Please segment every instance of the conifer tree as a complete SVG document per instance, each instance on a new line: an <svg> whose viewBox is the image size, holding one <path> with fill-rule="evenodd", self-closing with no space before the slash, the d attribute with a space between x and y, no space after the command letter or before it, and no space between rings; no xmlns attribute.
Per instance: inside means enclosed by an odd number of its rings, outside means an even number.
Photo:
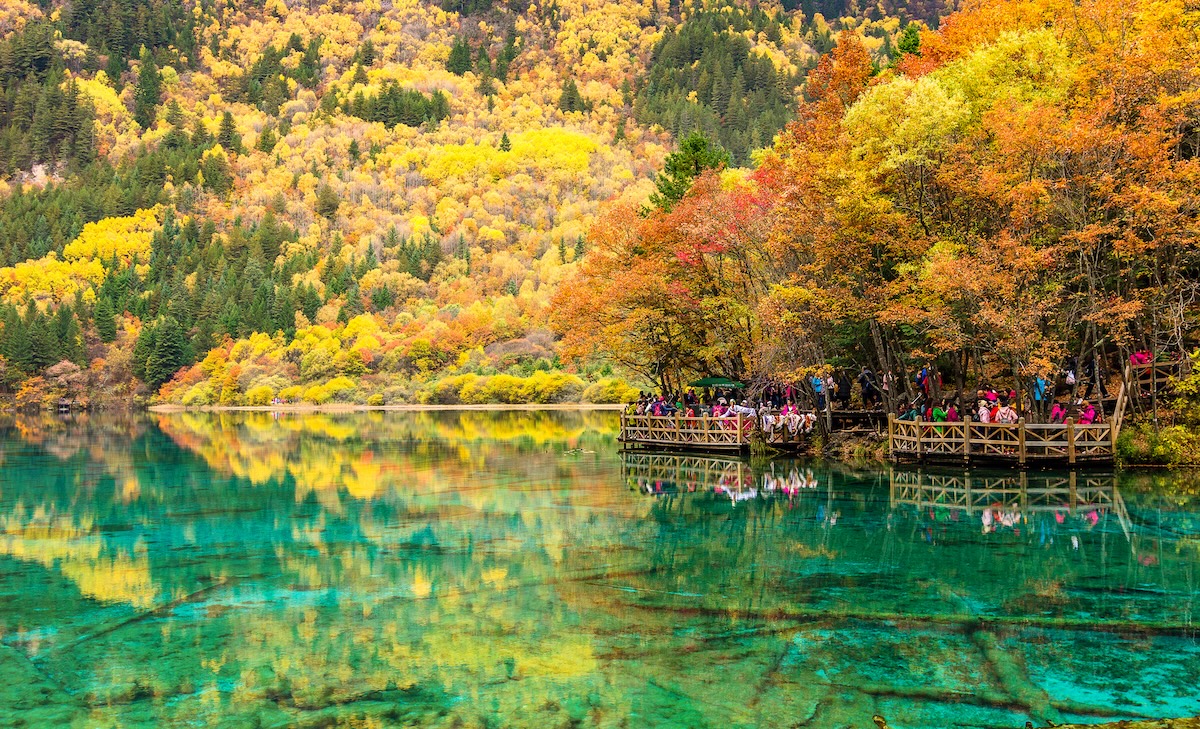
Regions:
<svg viewBox="0 0 1200 729"><path fill-rule="evenodd" d="M674 206L689 190L695 178L707 169L719 169L728 164L728 155L723 149L714 145L700 132L693 132L682 141L677 151L667 156L663 172L658 177L655 183L657 192L651 195L650 200L653 205L664 211L670 211Z"/></svg>
<svg viewBox="0 0 1200 729"><path fill-rule="evenodd" d="M465 38L460 37L456 41L452 48L447 61L447 68L450 72L461 76L471 69L471 55L470 48Z"/></svg>
<svg viewBox="0 0 1200 729"><path fill-rule="evenodd" d="M920 25L915 22L910 22L905 27L896 41L896 46L902 55L920 55Z"/></svg>
<svg viewBox="0 0 1200 729"><path fill-rule="evenodd" d="M111 300L106 296L101 296L97 301L93 315L97 334L102 342L109 343L115 340L116 334L115 312Z"/></svg>
<svg viewBox="0 0 1200 729"><path fill-rule="evenodd" d="M241 138L236 129L236 125L231 112L225 111L218 131L217 142L228 151L240 153L242 151L241 144Z"/></svg>
<svg viewBox="0 0 1200 729"><path fill-rule="evenodd" d="M317 191L316 212L323 217L331 220L336 216L340 203L340 199L337 194L328 183L322 183Z"/></svg>
<svg viewBox="0 0 1200 729"><path fill-rule="evenodd" d="M28 368L32 372L38 372L61 360L59 345L49 321L37 308L32 299L28 305L25 318L29 342Z"/></svg>
<svg viewBox="0 0 1200 729"><path fill-rule="evenodd" d="M585 111L585 105L574 79L568 78L563 85L562 91L558 105L559 109L564 112Z"/></svg>
<svg viewBox="0 0 1200 729"><path fill-rule="evenodd" d="M162 82L161 74L152 56L149 51L144 51L142 55L138 78L134 93L134 120L144 129L150 128L154 123L160 98Z"/></svg>
<svg viewBox="0 0 1200 729"><path fill-rule="evenodd" d="M180 368L189 364L187 353L187 343L182 328L174 318L167 317L155 329L154 346L146 361L145 368L145 382L155 391L163 384L171 379Z"/></svg>

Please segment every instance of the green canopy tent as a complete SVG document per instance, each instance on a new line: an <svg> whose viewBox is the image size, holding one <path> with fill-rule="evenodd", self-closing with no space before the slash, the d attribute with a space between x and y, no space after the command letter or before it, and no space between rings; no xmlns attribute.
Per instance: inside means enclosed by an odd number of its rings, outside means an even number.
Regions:
<svg viewBox="0 0 1200 729"><path fill-rule="evenodd" d="M734 381L724 377L708 377L689 383L689 386L695 388L730 388L737 389L746 387L742 383Z"/></svg>

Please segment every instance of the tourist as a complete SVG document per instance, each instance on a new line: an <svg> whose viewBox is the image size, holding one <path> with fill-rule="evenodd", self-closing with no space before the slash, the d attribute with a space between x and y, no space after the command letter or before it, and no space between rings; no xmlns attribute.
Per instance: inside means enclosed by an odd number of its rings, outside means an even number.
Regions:
<svg viewBox="0 0 1200 729"><path fill-rule="evenodd" d="M727 400L724 396L717 399L717 404L713 406L711 412L712 416L717 418L724 417L728 411Z"/></svg>
<svg viewBox="0 0 1200 729"><path fill-rule="evenodd" d="M851 395L852 383L844 369L838 371L836 383L837 398L841 409L845 410L849 409Z"/></svg>
<svg viewBox="0 0 1200 729"><path fill-rule="evenodd" d="M880 402L880 395L875 385L874 374L868 367L863 366L857 379L860 389L864 409L872 409L878 406Z"/></svg>
<svg viewBox="0 0 1200 729"><path fill-rule="evenodd" d="M1063 404L1057 401L1055 401L1052 406L1050 414L1050 418L1049 422L1053 424L1062 424L1065 420L1067 411Z"/></svg>
<svg viewBox="0 0 1200 729"><path fill-rule="evenodd" d="M1087 379L1087 383L1082 397L1086 399L1090 397L1094 388L1098 387L1098 392L1101 399L1108 397L1108 391L1105 382L1105 373L1098 357L1094 355L1091 358L1087 359L1084 368L1084 374Z"/></svg>
<svg viewBox="0 0 1200 729"><path fill-rule="evenodd" d="M1010 404L1010 400L1008 396L1001 396L1000 404L996 411L993 422L1005 424L1016 424L1019 419L1018 413Z"/></svg>
<svg viewBox="0 0 1200 729"><path fill-rule="evenodd" d="M748 399L744 399L740 405L736 403L729 408L725 417L731 417L739 414L749 418L750 420L754 420L757 416L757 412Z"/></svg>
<svg viewBox="0 0 1200 729"><path fill-rule="evenodd" d="M1095 407L1085 400L1081 400L1079 406L1079 413L1078 424L1090 424L1096 421L1097 413Z"/></svg>
<svg viewBox="0 0 1200 729"><path fill-rule="evenodd" d="M986 397L983 398L979 399L977 411L977 420L981 423L992 423L992 408Z"/></svg>
<svg viewBox="0 0 1200 729"><path fill-rule="evenodd" d="M946 399L944 399L937 404L939 405L932 408L930 414L930 419L934 422L946 422L948 418Z"/></svg>
<svg viewBox="0 0 1200 729"><path fill-rule="evenodd" d="M821 376L817 375L811 378L812 386L816 397L817 409L825 409L825 402L824 395L825 389L824 380Z"/></svg>
<svg viewBox="0 0 1200 729"><path fill-rule="evenodd" d="M949 422L961 422L962 418L955 403L958 397L957 394L953 400L949 401L946 410L946 420Z"/></svg>

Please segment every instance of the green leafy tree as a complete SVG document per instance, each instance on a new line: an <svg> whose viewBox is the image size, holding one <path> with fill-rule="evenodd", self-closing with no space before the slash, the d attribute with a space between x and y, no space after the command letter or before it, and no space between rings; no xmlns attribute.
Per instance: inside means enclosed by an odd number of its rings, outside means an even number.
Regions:
<svg viewBox="0 0 1200 729"><path fill-rule="evenodd" d="M682 141L677 151L667 156L663 172L658 175L655 183L657 192L650 196L650 202L660 210L668 212L686 195L696 177L707 170L724 168L729 162L727 152L712 143L700 132L693 132Z"/></svg>

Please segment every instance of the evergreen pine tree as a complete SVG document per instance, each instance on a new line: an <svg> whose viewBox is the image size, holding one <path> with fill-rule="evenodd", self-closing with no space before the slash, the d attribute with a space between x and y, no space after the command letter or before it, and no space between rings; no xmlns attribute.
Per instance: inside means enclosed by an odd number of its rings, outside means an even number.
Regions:
<svg viewBox="0 0 1200 729"><path fill-rule="evenodd" d="M336 216L340 203L340 199L337 194L328 183L322 183L317 191L316 212L323 217L331 220Z"/></svg>
<svg viewBox="0 0 1200 729"><path fill-rule="evenodd" d="M562 91L558 105L559 109L564 112L584 111L584 103L574 79L568 78L563 85Z"/></svg>
<svg viewBox="0 0 1200 729"><path fill-rule="evenodd" d="M369 37L360 48L358 53L359 61L363 66L369 67L374 64L376 57L375 47Z"/></svg>
<svg viewBox="0 0 1200 729"><path fill-rule="evenodd" d="M657 192L651 195L650 202L660 210L670 211L674 206L689 190L695 178L707 169L719 169L729 163L728 154L718 146L712 144L704 135L697 131L690 134L681 142L678 150L667 156L663 171L655 181Z"/></svg>
<svg viewBox="0 0 1200 729"><path fill-rule="evenodd" d="M274 148L278 141L278 137L272 128L266 127L259 136L255 146L256 150L266 153L270 153Z"/></svg>
<svg viewBox="0 0 1200 729"><path fill-rule="evenodd" d="M471 69L471 55L470 48L465 39L460 37L453 45L447 61L447 70L457 75L462 75Z"/></svg>
<svg viewBox="0 0 1200 729"><path fill-rule="evenodd" d="M231 113L227 110L223 115L219 129L217 138L217 142L224 148L229 151L239 153L242 151L241 142L241 137L237 132L235 122Z"/></svg>
<svg viewBox="0 0 1200 729"><path fill-rule="evenodd" d="M191 143L193 147L200 148L204 147L211 141L211 137L203 123L202 119L196 118L191 135Z"/></svg>
<svg viewBox="0 0 1200 729"><path fill-rule="evenodd" d="M896 41L896 47L902 55L920 55L920 25L915 22L910 22L905 27Z"/></svg>
<svg viewBox="0 0 1200 729"><path fill-rule="evenodd" d="M50 323L31 300L28 306L25 319L28 334L30 350L29 361L29 371L34 372L40 371L60 361L59 344Z"/></svg>
<svg viewBox="0 0 1200 729"><path fill-rule="evenodd" d="M106 296L101 296L98 300L93 315L97 334L104 343L114 342L116 336L115 312L111 300Z"/></svg>
<svg viewBox="0 0 1200 729"><path fill-rule="evenodd" d="M4 332L4 349L2 353L8 361L9 365L23 372L28 372L32 369L33 353L27 323L20 315L15 307L10 307L5 311Z"/></svg>
<svg viewBox="0 0 1200 729"><path fill-rule="evenodd" d="M499 145L499 151L506 152L511 151L511 143L508 136L506 132L501 134L502 136Z"/></svg>
<svg viewBox="0 0 1200 729"><path fill-rule="evenodd" d="M156 392L161 385L170 380L179 369L189 364L187 355L188 347L182 328L175 319L168 317L156 327L154 347L147 359L145 367L145 382Z"/></svg>
<svg viewBox="0 0 1200 729"><path fill-rule="evenodd" d="M72 307L65 305L59 305L53 320L53 332L58 344L58 360L69 360L81 365L84 361L84 352L80 328Z"/></svg>
<svg viewBox="0 0 1200 729"><path fill-rule="evenodd" d="M493 70L491 59L486 49L485 44L481 43L477 53L475 64L475 70L482 75L491 75Z"/></svg>
<svg viewBox="0 0 1200 729"><path fill-rule="evenodd" d="M149 51L145 51L142 55L138 78L134 93L134 120L144 129L150 128L154 123L161 93L162 79L158 67Z"/></svg>
<svg viewBox="0 0 1200 729"><path fill-rule="evenodd" d="M148 361L155 348L157 326L147 323L141 329L132 354L132 372L136 378L147 381L146 366Z"/></svg>

